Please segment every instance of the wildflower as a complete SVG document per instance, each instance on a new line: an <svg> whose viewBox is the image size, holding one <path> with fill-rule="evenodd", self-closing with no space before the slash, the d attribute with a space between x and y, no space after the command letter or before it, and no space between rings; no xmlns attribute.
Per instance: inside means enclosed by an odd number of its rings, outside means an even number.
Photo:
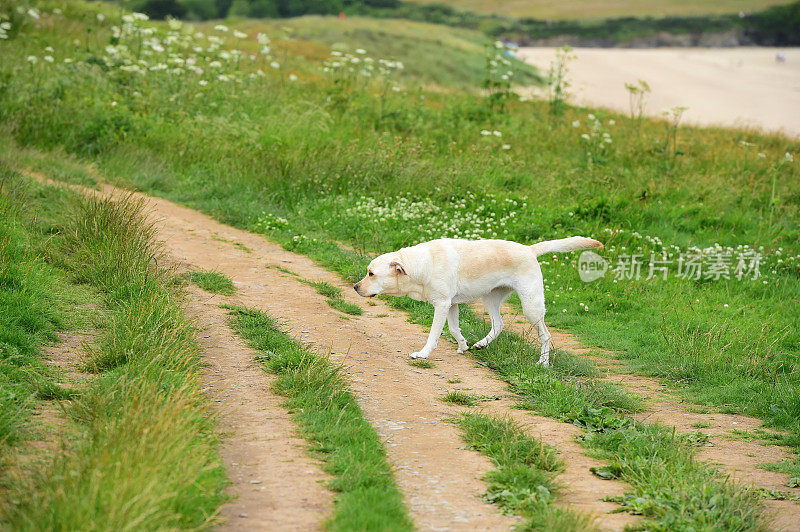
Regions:
<svg viewBox="0 0 800 532"><path fill-rule="evenodd" d="M759 158L764 158L767 156L763 153L760 152L757 154Z"/></svg>
<svg viewBox="0 0 800 532"><path fill-rule="evenodd" d="M581 138L588 141L590 140L590 136L587 134L585 133L581 135Z"/></svg>
<svg viewBox="0 0 800 532"><path fill-rule="evenodd" d="M223 32L223 33L228 31L228 27L220 24L221 25L216 25L214 26L214 30L218 31Z"/></svg>
<svg viewBox="0 0 800 532"><path fill-rule="evenodd" d="M62 10L58 8L54 8L56 9L53 9L52 13L56 15L60 15L62 14Z"/></svg>
<svg viewBox="0 0 800 532"><path fill-rule="evenodd" d="M228 76L220 74L220 75L217 76L217 79L222 82L226 82L230 81L230 78Z"/></svg>
<svg viewBox="0 0 800 532"><path fill-rule="evenodd" d="M247 34L238 30L234 30L233 32L233 36L238 39L243 39L247 38Z"/></svg>
<svg viewBox="0 0 800 532"><path fill-rule="evenodd" d="M204 87L205 86L208 84L208 81L204 80L200 80L198 83L199 85Z"/></svg>
<svg viewBox="0 0 800 532"><path fill-rule="evenodd" d="M504 144L500 147L504 150L508 150L512 147L508 144Z"/></svg>
<svg viewBox="0 0 800 532"><path fill-rule="evenodd" d="M789 162L793 162L794 160L792 154L791 154L788 152L786 152L785 155L785 160Z"/></svg>
<svg viewBox="0 0 800 532"><path fill-rule="evenodd" d="M616 123L614 119L610 119L608 122L608 123L610 126L614 126Z"/></svg>
<svg viewBox="0 0 800 532"><path fill-rule="evenodd" d="M270 64L270 66L274 69L278 69L280 68L280 64L276 61L272 61Z"/></svg>
<svg viewBox="0 0 800 532"><path fill-rule="evenodd" d="M117 106L117 102L116 101L112 101L110 105L112 108Z"/></svg>
<svg viewBox="0 0 800 532"><path fill-rule="evenodd" d="M43 60L47 62L51 63L55 60L54 59L53 57L49 55L45 55L44 57L43 55Z"/></svg>
<svg viewBox="0 0 800 532"><path fill-rule="evenodd" d="M270 40L268 36L267 35L262 33L258 33L256 39L257 37L257 41L260 45L264 45L269 44Z"/></svg>
<svg viewBox="0 0 800 532"><path fill-rule="evenodd" d="M589 114L588 117L590 120L596 120L596 119L595 115L591 114Z"/></svg>
<svg viewBox="0 0 800 532"><path fill-rule="evenodd" d="M97 13L96 17L98 21L102 23L105 19L105 16L101 13Z"/></svg>
<svg viewBox="0 0 800 532"><path fill-rule="evenodd" d="M577 128L580 127L580 121L578 120L576 120L572 122L572 126L573 128Z"/></svg>
<svg viewBox="0 0 800 532"><path fill-rule="evenodd" d="M28 62L32 64L36 64L38 62L38 58L35 56L28 56L27 59Z"/></svg>
<svg viewBox="0 0 800 532"><path fill-rule="evenodd" d="M502 137L502 133L496 130L492 132L493 135L497 137Z"/></svg>
<svg viewBox="0 0 800 532"><path fill-rule="evenodd" d="M563 313L567 313L567 309L566 308L562 310Z"/></svg>
<svg viewBox="0 0 800 532"><path fill-rule="evenodd" d="M729 306L728 304L724 304L723 306L724 308L728 308Z"/></svg>
<svg viewBox="0 0 800 532"><path fill-rule="evenodd" d="M260 49L260 53L263 55L269 55L271 51L271 48L268 46L264 46Z"/></svg>
<svg viewBox="0 0 800 532"><path fill-rule="evenodd" d="M483 136L488 136L492 134L492 132L488 130L481 130L480 134Z"/></svg>
<svg viewBox="0 0 800 532"><path fill-rule="evenodd" d="M360 49L356 49L355 52L360 55L362 55L366 54L366 50L359 48Z"/></svg>
<svg viewBox="0 0 800 532"><path fill-rule="evenodd" d="M31 18L38 19L40 18L39 12L35 9L33 8L31 8L27 10L27 13Z"/></svg>
<svg viewBox="0 0 800 532"><path fill-rule="evenodd" d="M293 82L298 80L298 77L294 74L290 74L288 78L289 80Z"/></svg>

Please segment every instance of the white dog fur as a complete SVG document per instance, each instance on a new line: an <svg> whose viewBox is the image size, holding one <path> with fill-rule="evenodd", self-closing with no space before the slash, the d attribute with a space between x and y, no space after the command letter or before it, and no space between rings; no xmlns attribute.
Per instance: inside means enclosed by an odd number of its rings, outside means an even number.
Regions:
<svg viewBox="0 0 800 532"><path fill-rule="evenodd" d="M499 335L504 326L500 311L501 304L515 291L519 294L524 315L536 327L541 343L541 354L538 364L549 366L550 334L544 322L545 304L542 272L536 257L548 253L566 252L602 247L601 243L595 240L578 236L556 240L545 241L529 246L502 240L483 240L441 239L423 243L379 256L369 264L367 275L353 287L360 296L369 297L384 294L396 296L406 296L433 304L435 310L432 327L425 346L419 351L411 354L411 358L427 358L437 345L446 320L451 333L458 343L458 353L464 353L469 347L460 330L458 305L482 299L491 319L491 330L485 337L473 345L473 350L485 347Z"/></svg>

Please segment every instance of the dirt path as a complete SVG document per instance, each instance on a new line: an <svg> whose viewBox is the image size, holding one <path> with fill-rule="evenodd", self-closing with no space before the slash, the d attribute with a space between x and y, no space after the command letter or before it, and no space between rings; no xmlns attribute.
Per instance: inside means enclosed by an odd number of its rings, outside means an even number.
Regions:
<svg viewBox="0 0 800 532"><path fill-rule="evenodd" d="M227 492L235 498L222 507L221 513L224 523L220 528L227 530L276 530L298 531L320 530L321 524L331 511L333 495L323 485L328 478L304 450L308 443L296 434L297 430L288 413L281 405L283 399L271 392L270 387L274 377L260 369L252 360L258 354L248 347L227 325L227 312L220 307L222 299L191 286L187 310L198 322L203 357L208 366L205 371L206 385L204 390L214 403L218 419L218 430L223 433L221 452L231 483Z"/></svg>
<svg viewBox="0 0 800 532"><path fill-rule="evenodd" d="M793 456L785 447L767 444L764 440L749 441L738 439L734 431L752 432L762 426L761 420L747 416L711 412L704 413L672 394L656 380L623 371L621 363L613 358L613 354L603 350L585 348L573 335L551 328L553 348L579 354L594 361L604 374L602 379L622 386L643 398L647 407L646 411L633 416L641 421L656 422L675 427L680 432L692 432L699 431L709 436L709 444L700 448L698 454L699 459L718 465L735 480L764 489L786 491L800 496L800 489L787 487L789 475L759 469L759 464L773 463ZM789 531L800 530L800 505L792 501L767 500L765 504L772 509L775 516L775 529ZM507 329L534 339L526 320L510 304L504 304L501 310ZM476 302L473 309L480 314L486 314L481 304ZM598 351L609 358L597 356Z"/></svg>
<svg viewBox="0 0 800 532"><path fill-rule="evenodd" d="M702 125L753 126L770 131L782 129L788 136L797 137L800 132L800 48L781 49L756 47L741 48L611 49L580 48L573 50L578 59L569 63L570 72L568 78L572 84L569 90L575 103L607 107L627 114L629 107L629 96L624 83L636 83L640 78L650 85L652 92L648 97L646 115L660 117L663 110L679 106L688 106L683 122ZM535 65L546 73L555 55L555 48L521 48L519 54L525 61ZM777 52L785 54L785 62L776 62Z"/></svg>
<svg viewBox="0 0 800 532"><path fill-rule="evenodd" d="M446 380L461 379L457 387L486 395L506 395L506 385L468 357L458 356L445 340L432 356L438 367L424 371L407 364L407 355L412 346L425 341L425 330L407 322L405 315L379 301L373 306L365 305L339 277L313 263L309 258L290 253L256 235L231 228L195 211L161 199L147 199L158 224L159 235L172 258L192 268L215 269L228 275L237 285L237 294L226 300L231 303L263 310L280 320L290 334L330 355L346 366L359 401L367 416L386 441L388 455L416 526L426 530L507 530L517 519L499 514L495 507L480 500L486 486L480 479L493 466L478 453L466 449L455 426L445 421L460 410L439 401L440 397L455 387ZM220 412L226 429L233 430L259 408L251 404L255 400L273 401L265 384L256 384L261 377L249 364L252 357L230 331L218 306L223 300L192 289L190 310L205 328L213 379L211 395L225 403ZM583 455L572 441L573 427L510 409L510 400L489 406L494 413L508 413L528 426L530 431L559 449L569 468L559 479L569 486L563 502L598 515L598 525L615 530L636 519L625 514L606 514L614 505L597 500L624 492L623 483L597 480L587 468L600 463ZM245 461L235 457L247 443L257 448L279 439L256 430L257 422L228 438L224 454L234 484L232 490L240 496L260 497L247 482L249 473L270 482L276 477L270 452L251 454L251 467L264 467L270 471L268 478L253 468L241 474L235 465ZM365 315L354 319L330 308L321 295L296 279L269 266L288 268L304 279L323 280L344 288L346 300L365 306ZM239 512L245 513L236 500L222 512L234 522Z"/></svg>

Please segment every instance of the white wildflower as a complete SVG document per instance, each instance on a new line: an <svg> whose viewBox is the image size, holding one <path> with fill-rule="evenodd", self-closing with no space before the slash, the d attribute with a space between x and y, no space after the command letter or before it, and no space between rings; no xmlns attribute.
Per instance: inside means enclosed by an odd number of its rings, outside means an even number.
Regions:
<svg viewBox="0 0 800 532"><path fill-rule="evenodd" d="M572 122L572 126L573 128L577 128L580 127L580 121L578 120L576 120Z"/></svg>
<svg viewBox="0 0 800 532"><path fill-rule="evenodd" d="M362 55L366 54L366 50L359 48L354 51L358 54L361 55Z"/></svg>
<svg viewBox="0 0 800 532"><path fill-rule="evenodd" d="M96 17L98 21L102 23L105 19L105 16L101 13L97 13Z"/></svg>
<svg viewBox="0 0 800 532"><path fill-rule="evenodd" d="M502 137L502 133L499 131L496 130L492 132L493 135L497 137Z"/></svg>
<svg viewBox="0 0 800 532"><path fill-rule="evenodd" d="M504 150L510 150L511 146L508 144L504 144L500 147Z"/></svg>
<svg viewBox="0 0 800 532"><path fill-rule="evenodd" d="M298 80L298 77L294 74L290 74L288 78L289 80L293 82Z"/></svg>
<svg viewBox="0 0 800 532"><path fill-rule="evenodd" d="M27 59L28 62L32 64L36 64L38 62L38 58L35 56L28 56Z"/></svg>
<svg viewBox="0 0 800 532"><path fill-rule="evenodd" d="M214 30L222 32L226 32L228 31L228 27L224 25L219 24L214 26Z"/></svg>
<svg viewBox="0 0 800 532"><path fill-rule="evenodd" d="M44 57L43 55L43 60L47 62L51 63L55 60L54 59L53 57L49 55L45 55Z"/></svg>
<svg viewBox="0 0 800 532"><path fill-rule="evenodd" d="M488 136L492 134L492 132L488 130L481 130L480 134L483 136Z"/></svg>
<svg viewBox="0 0 800 532"><path fill-rule="evenodd" d="M280 68L280 64L276 61L272 61L270 64L270 66L274 69L278 69Z"/></svg>
<svg viewBox="0 0 800 532"><path fill-rule="evenodd" d="M247 34L238 30L234 30L233 32L233 36L238 39L243 39L247 38Z"/></svg>
<svg viewBox="0 0 800 532"><path fill-rule="evenodd" d="M785 160L789 162L793 162L794 160L792 154L791 154L788 152L786 152L785 155Z"/></svg>

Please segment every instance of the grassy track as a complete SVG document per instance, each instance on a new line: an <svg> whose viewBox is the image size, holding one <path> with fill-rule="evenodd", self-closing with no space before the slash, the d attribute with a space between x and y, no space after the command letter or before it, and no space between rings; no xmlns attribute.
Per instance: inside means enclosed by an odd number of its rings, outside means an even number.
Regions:
<svg viewBox="0 0 800 532"><path fill-rule="evenodd" d="M86 182L92 178L75 161L86 159L120 182L193 206L226 222L263 233L290 249L309 255L353 281L363 275L364 256L339 248L337 241L367 252L384 251L435 237L504 238L524 242L581 234L602 239L612 272L632 252L645 260L640 280L612 274L590 284L579 281L575 256L542 257L550 324L569 329L588 343L614 350L635 371L660 378L693 402L762 418L768 425L788 431L784 441L800 449L800 205L798 141L749 131L684 128L668 121L637 120L604 111L568 108L559 113L545 102L508 100L504 106L473 92L425 92L404 84L397 73L365 77L345 69L313 72L313 65L285 56L225 59L211 41L159 26L160 46L175 38L200 47L202 52L151 49L141 73L135 70L136 30L122 37L128 50L105 51L114 12L104 10L105 22L98 23L94 11L103 5L73 3L64 15L41 14L39 19L11 14L15 24L2 52L0 108L5 133L0 142L11 163L53 169L63 178ZM510 336L480 356L513 383L525 404L551 416L579 416L609 406L618 418L638 406L618 389L592 384L591 367L557 354L553 371L532 370L530 349ZM759 276L684 279L677 275L679 254L696 253L708 260L723 252L735 257L751 250L762 252ZM663 451L675 475L694 475L680 497L725 490L679 461L685 441L656 438L670 447ZM649 254L670 259L668 279L646 278ZM171 53L218 68L164 70ZM425 323L429 310L400 299L394 303ZM641 474L636 489L654 499L655 476ZM620 427L614 430L637 441L654 428ZM723 494L728 510L747 500L746 494ZM651 514L663 524L680 512L666 507ZM219 29L217 36L233 49L240 41ZM87 24L94 30L77 52L71 39L85 39ZM254 51L256 38L251 34L240 46ZM639 444L632 465L652 447ZM744 528L752 527L752 515L739 512ZM610 446L622 462L628 446ZM484 325L468 317L473 336ZM796 471L798 461L775 466ZM633 482L636 472L622 468L623 474ZM295 68L305 77L290 81ZM707 510L701 503L692 520Z"/></svg>
<svg viewBox="0 0 800 532"><path fill-rule="evenodd" d="M412 525L388 464L383 445L374 429L365 419L338 366L334 365L326 358L308 351L278 328L273 320L262 312L243 308L230 308L232 325L237 332L262 354L259 358L265 369L279 376L274 388L278 393L287 397L286 404L306 438L313 443L312 450L324 463L324 468L335 477L328 486L339 494L333 513L326 524L330 530L412 530Z"/></svg>
<svg viewBox="0 0 800 532"><path fill-rule="evenodd" d="M100 338L91 351L85 367L98 375L75 394L65 410L72 422L52 456L32 463L20 474L3 479L9 491L0 516L0 522L14 530L78 530L201 528L209 526L223 498L225 478L205 402L199 388L200 368L193 327L183 314L180 296L174 290L172 273L159 267L160 254L151 229L141 218L142 205L131 201L84 200L55 188L27 182L23 177L3 169L3 202L13 197L18 210L13 222L18 236L38 244L12 264L16 267L32 266L39 282L3 283L18 300L28 305L25 315L13 314L0 326L0 333L24 349L4 358L3 378L27 374L40 399L59 397L57 392L43 393L40 351L42 338L28 332L42 322L41 335L75 319L63 294L80 293L84 304L98 305L105 310ZM23 430L28 401L4 401L3 415L12 414L14 434ZM4 261L4 280L14 280L15 270ZM19 366L18 373L5 371L7 365ZM29 390L17 383L22 399Z"/></svg>
<svg viewBox="0 0 800 532"><path fill-rule="evenodd" d="M554 476L563 468L563 464L558 457L556 451L531 438L511 420L493 418L479 413L469 413L453 420L461 428L463 438L468 445L489 457L497 469L486 475L485 479L489 485L484 496L486 500L500 506L502 511L523 516L527 521L519 526L519 530L593 531L592 518L551 504L555 500L559 487Z"/></svg>

